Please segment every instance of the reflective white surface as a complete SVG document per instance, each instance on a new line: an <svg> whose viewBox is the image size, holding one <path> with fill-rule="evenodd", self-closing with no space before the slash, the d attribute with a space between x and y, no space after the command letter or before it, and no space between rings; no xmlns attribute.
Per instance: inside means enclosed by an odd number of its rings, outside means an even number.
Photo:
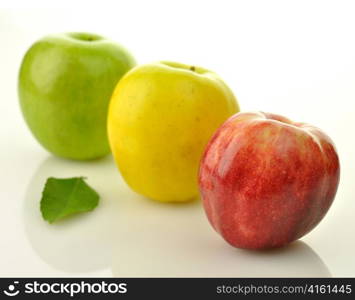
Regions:
<svg viewBox="0 0 355 300"><path fill-rule="evenodd" d="M340 5L320 4L300 1L297 7L286 6L283 1L256 2L219 1L220 9L204 2L204 13L199 21L180 17L187 11L188 17L196 16L200 3L189 4L180 2L168 8L163 0L140 5L135 17L136 22L130 22L128 13L117 17L115 11L133 11L138 4L132 1L105 10L98 17L94 9L81 13L80 6L69 10L0 11L0 135L0 199L1 203L0 232L0 276L207 276L259 277L278 276L355 276L355 212L354 189L355 167L354 119L355 111L355 47L352 29L355 25L350 1ZM328 214L318 227L301 240L281 249L263 252L253 252L232 248L217 235L208 223L199 201L186 204L164 204L151 201L131 191L123 181L110 156L93 162L76 162L53 157L39 146L28 131L19 110L16 89L18 68L23 54L31 42L49 32L84 30L102 33L128 46L141 63L167 58L188 63L194 63L217 71L236 93L243 110L262 110L283 114L289 118L314 124L328 133L336 143L341 161L341 180L337 196ZM50 225L41 219L39 204L44 183L49 176L59 177L86 176L88 182L101 196L100 204L94 211ZM161 10L152 10L155 4Z"/></svg>
<svg viewBox="0 0 355 300"><path fill-rule="evenodd" d="M87 163L69 161L49 156L41 162L31 178L26 189L20 212L22 230L27 246L39 261L51 267L56 274L66 273L68 275L86 274L124 277L145 276L204 276L208 277L223 276L237 277L242 276L319 276L326 277L331 276L329 269L316 252L305 243L298 241L285 248L263 252L256 252L235 249L229 246L212 231L203 213L200 201L183 204L164 204L150 201L132 192L124 184L115 167L111 157ZM49 176L62 177L69 177L84 173L88 178L88 182L99 191L102 198L98 208L90 213L63 220L53 225L48 224L42 220L39 209L39 198L45 181ZM36 270L31 270L32 274L36 274ZM27 267L18 265L19 269Z"/></svg>

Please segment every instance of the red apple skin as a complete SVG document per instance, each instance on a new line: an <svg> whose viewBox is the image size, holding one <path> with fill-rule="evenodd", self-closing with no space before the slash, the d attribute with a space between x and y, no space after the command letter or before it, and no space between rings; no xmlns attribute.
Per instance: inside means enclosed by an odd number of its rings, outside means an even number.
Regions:
<svg viewBox="0 0 355 300"><path fill-rule="evenodd" d="M243 112L230 117L216 132L208 144L201 161L199 175L199 185L205 211L210 222L216 231L229 243L235 247L249 249L263 249L280 247L300 238L309 232L322 220L332 203L338 187L340 172L339 159L334 145L330 138L318 128L304 123L295 123L282 116L268 113L249 113Z"/></svg>

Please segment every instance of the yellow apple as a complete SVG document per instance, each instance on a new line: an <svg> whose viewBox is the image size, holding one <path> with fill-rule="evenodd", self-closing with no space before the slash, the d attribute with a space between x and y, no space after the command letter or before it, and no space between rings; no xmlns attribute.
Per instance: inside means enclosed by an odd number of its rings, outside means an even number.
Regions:
<svg viewBox="0 0 355 300"><path fill-rule="evenodd" d="M138 66L131 70L120 80L115 89L110 102L108 117L108 134L110 146L116 162L123 177L133 190L152 199L165 202L180 202L192 200L198 196L198 187L197 183L199 162L207 142L216 129L229 117L240 110L236 98L226 84L214 73L203 68L170 62L160 62Z"/></svg>

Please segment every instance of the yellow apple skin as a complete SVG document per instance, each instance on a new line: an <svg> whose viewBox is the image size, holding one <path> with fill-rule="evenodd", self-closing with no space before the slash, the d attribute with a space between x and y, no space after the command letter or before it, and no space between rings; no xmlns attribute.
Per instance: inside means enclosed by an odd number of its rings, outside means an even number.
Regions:
<svg viewBox="0 0 355 300"><path fill-rule="evenodd" d="M131 70L120 80L115 89L110 102L108 117L108 133L110 146L117 165L124 179L133 190L151 199L166 202L182 202L192 200L198 196L198 190L197 179L199 162L206 144L217 128L229 117L240 110L236 99L232 92L222 80L214 73L200 67L191 66L170 62L160 62L138 66Z"/></svg>

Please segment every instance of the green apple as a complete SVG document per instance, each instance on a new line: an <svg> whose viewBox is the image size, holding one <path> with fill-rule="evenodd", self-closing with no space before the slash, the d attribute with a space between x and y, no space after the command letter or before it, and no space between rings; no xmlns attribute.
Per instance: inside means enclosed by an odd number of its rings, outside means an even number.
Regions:
<svg viewBox="0 0 355 300"><path fill-rule="evenodd" d="M118 84L112 96L109 109L108 120L108 132L110 144L114 157L123 177L132 189L152 199L164 202L182 202L194 199L198 196L197 178L199 162L206 144L216 129L229 117L240 110L236 99L232 92L219 76L204 68L171 62L162 62L138 66L126 74Z"/></svg>
<svg viewBox="0 0 355 300"><path fill-rule="evenodd" d="M115 86L122 76L135 65L134 59L126 49L119 45L98 35L89 33L67 33L48 36L34 43L24 56L19 75L19 95L21 108L25 119L31 131L41 145L49 151L58 156L71 159L86 160L101 157L109 153L106 124L108 106L111 95Z"/></svg>

